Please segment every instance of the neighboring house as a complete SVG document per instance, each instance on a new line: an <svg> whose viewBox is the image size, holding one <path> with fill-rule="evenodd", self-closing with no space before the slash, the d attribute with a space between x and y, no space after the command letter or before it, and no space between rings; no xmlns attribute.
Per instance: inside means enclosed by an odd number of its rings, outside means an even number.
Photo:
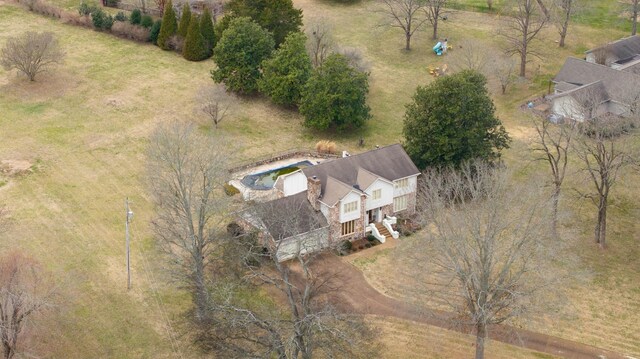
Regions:
<svg viewBox="0 0 640 359"><path fill-rule="evenodd" d="M330 246L345 240L355 240L365 237L369 232L383 242L389 237L397 238L398 234L391 226L396 223L396 215L409 216L415 213L417 193L417 178L421 173L401 146L396 144L359 154L331 160L278 177L275 186L281 198L255 206L261 208L280 208L282 214L275 210L263 212L259 216L255 210L244 211L243 219L253 227L269 232L269 236L273 241L272 246L283 248L279 241L287 241L287 247L307 252ZM310 221L300 220L304 223L320 223L315 226L300 226L290 233L271 228L267 223L273 215L278 217L299 216L317 219ZM291 250L282 251L278 250L278 258L287 259L291 257ZM325 221L317 221L319 214ZM299 202L303 200L307 204L303 206ZM274 233L286 233L285 237ZM294 244L302 241L303 245Z"/></svg>
<svg viewBox="0 0 640 359"><path fill-rule="evenodd" d="M586 52L586 61L592 63L598 63L610 67L618 69L626 64L640 62L640 36L630 36L604 45Z"/></svg>
<svg viewBox="0 0 640 359"><path fill-rule="evenodd" d="M626 116L635 109L640 98L640 75L628 70L636 70L635 65L621 70L575 58L568 58L560 71L554 79L555 89L554 95L549 98L552 110L555 114L580 122L597 115L609 113L619 116Z"/></svg>

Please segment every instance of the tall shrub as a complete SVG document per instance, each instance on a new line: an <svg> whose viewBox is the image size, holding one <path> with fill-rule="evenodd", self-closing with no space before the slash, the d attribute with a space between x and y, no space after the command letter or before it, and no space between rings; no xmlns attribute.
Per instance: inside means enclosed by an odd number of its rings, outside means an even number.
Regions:
<svg viewBox="0 0 640 359"><path fill-rule="evenodd" d="M210 57L212 51L216 44L216 36L214 31L214 27L211 15L209 9L205 7L202 14L200 18L200 31L205 40L207 48L207 52Z"/></svg>
<svg viewBox="0 0 640 359"><path fill-rule="evenodd" d="M139 9L134 9L131 14L130 19L130 23L134 25L139 25L141 22L142 13L141 12Z"/></svg>
<svg viewBox="0 0 640 359"><path fill-rule="evenodd" d="M141 26L148 29L152 27L154 23L153 19L151 16L147 15L143 15L141 19L140 24Z"/></svg>
<svg viewBox="0 0 640 359"><path fill-rule="evenodd" d="M274 103L287 106L297 106L300 101L302 91L312 72L312 66L310 58L306 50L306 36L302 33L297 32L289 34L283 43L270 59L265 60L262 64L262 78L258 81L259 91L270 97Z"/></svg>
<svg viewBox="0 0 640 359"><path fill-rule="evenodd" d="M149 38L148 41L157 46L157 42L161 27L162 21L160 20L156 20L150 30Z"/></svg>
<svg viewBox="0 0 640 359"><path fill-rule="evenodd" d="M243 17L231 20L229 27L222 35L215 48L213 59L219 67L211 72L213 80L218 83L224 82L229 90L244 94L254 93L258 88L257 81L260 76L260 64L271 55L275 45L271 34L249 18Z"/></svg>
<svg viewBox="0 0 640 359"><path fill-rule="evenodd" d="M181 18L179 23L177 33L183 38L185 38L187 34L189 26L190 21L192 17L190 7L188 2L186 2L183 7L182 12Z"/></svg>
<svg viewBox="0 0 640 359"><path fill-rule="evenodd" d="M349 65L349 61L344 55L332 54L312 74L303 91L300 106L300 113L305 116L305 125L314 128L323 130L333 128L340 130L362 127L370 117L370 109L366 102L368 91L368 74L360 71Z"/></svg>
<svg viewBox="0 0 640 359"><path fill-rule="evenodd" d="M201 33L198 19L196 15L192 14L189 26L182 53L184 58L190 61L200 61L208 58L208 54L206 42L204 38Z"/></svg>
<svg viewBox="0 0 640 359"><path fill-rule="evenodd" d="M165 6L165 10L162 18L160 31L157 40L157 45L164 50L170 50L170 45L169 40L172 36L176 34L177 28L177 24L176 15L172 5L172 1L169 0Z"/></svg>

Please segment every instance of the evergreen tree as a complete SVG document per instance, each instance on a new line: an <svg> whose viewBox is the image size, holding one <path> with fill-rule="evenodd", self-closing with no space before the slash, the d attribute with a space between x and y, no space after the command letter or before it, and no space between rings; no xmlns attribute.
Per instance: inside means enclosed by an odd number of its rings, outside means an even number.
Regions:
<svg viewBox="0 0 640 359"><path fill-rule="evenodd" d="M331 54L312 74L303 91L301 101L299 106L301 114L305 116L305 125L314 128L323 130L333 128L339 130L362 127L370 117L370 109L366 102L368 91L368 74L360 71L349 65L349 61L345 56L338 54Z"/></svg>
<svg viewBox="0 0 640 359"><path fill-rule="evenodd" d="M281 46L270 59L265 60L262 64L263 73L261 78L258 82L259 91L270 97L274 103L281 105L292 106L297 106L300 102L302 95L302 91L312 72L312 66L311 61L305 47L306 41L306 36L302 33L297 32L289 34Z"/></svg>
<svg viewBox="0 0 640 359"><path fill-rule="evenodd" d="M182 15L179 24L177 32L178 35L185 39L189 28L190 21L192 17L191 10L188 2L186 2L183 7L182 11Z"/></svg>
<svg viewBox="0 0 640 359"><path fill-rule="evenodd" d="M458 167L466 161L476 159L493 160L499 157L499 150L508 147L510 139L500 120L495 115L495 107L486 89L486 78L477 71L466 70L449 76L439 78L434 82L424 87L418 87L411 103L407 105L404 122L405 149L417 166L422 169L429 167L451 166Z"/></svg>
<svg viewBox="0 0 640 359"><path fill-rule="evenodd" d="M172 36L176 34L177 28L177 24L176 15L172 5L172 1L168 0L167 4L165 5L165 9L161 23L160 32L158 36L157 41L158 46L164 50L170 50L169 40Z"/></svg>
<svg viewBox="0 0 640 359"><path fill-rule="evenodd" d="M211 71L213 80L218 83L224 82L229 90L244 94L254 93L257 89L257 81L260 76L260 64L271 55L274 48L274 42L271 34L249 18L244 17L231 20L228 29L224 31L214 50L213 58L218 68Z"/></svg>
<svg viewBox="0 0 640 359"><path fill-rule="evenodd" d="M216 44L216 37L210 11L205 7L202 15L200 18L200 31L205 40L207 47L207 53L211 57L212 51Z"/></svg>
<svg viewBox="0 0 640 359"><path fill-rule="evenodd" d="M157 45L158 37L160 32L162 21L160 20L156 20L151 28L149 36L149 40L152 44Z"/></svg>
<svg viewBox="0 0 640 359"><path fill-rule="evenodd" d="M289 33L294 32L299 32L302 25L302 10L294 8L292 0L231 0L225 7L225 16L219 24L222 31L218 32L219 35L226 29L229 23L225 19L244 17L249 17L271 33L275 41L276 47L279 47Z"/></svg>
<svg viewBox="0 0 640 359"><path fill-rule="evenodd" d="M140 10L138 9L134 9L131 14L130 19L130 23L136 25L140 24L141 22L142 14Z"/></svg>
<svg viewBox="0 0 640 359"><path fill-rule="evenodd" d="M190 61L200 61L208 58L208 54L206 42L204 38L201 33L198 19L196 15L192 14L190 21L190 23L183 47L183 57Z"/></svg>

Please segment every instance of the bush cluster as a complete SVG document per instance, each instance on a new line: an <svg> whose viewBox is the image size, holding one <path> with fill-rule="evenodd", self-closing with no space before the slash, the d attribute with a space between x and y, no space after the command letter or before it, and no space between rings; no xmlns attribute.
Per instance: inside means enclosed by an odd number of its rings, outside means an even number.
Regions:
<svg viewBox="0 0 640 359"><path fill-rule="evenodd" d="M137 25L133 25L128 22L123 22L117 21L112 25L111 32L115 35L120 37L142 42L149 41L150 37L150 30Z"/></svg>
<svg viewBox="0 0 640 359"><path fill-rule="evenodd" d="M102 31L111 29L114 22L113 17L109 14L98 8L98 9L91 12L91 16L93 25L96 30Z"/></svg>
<svg viewBox="0 0 640 359"><path fill-rule="evenodd" d="M124 12L120 11L115 15L114 20L117 21L123 22L128 21L128 17L127 16Z"/></svg>

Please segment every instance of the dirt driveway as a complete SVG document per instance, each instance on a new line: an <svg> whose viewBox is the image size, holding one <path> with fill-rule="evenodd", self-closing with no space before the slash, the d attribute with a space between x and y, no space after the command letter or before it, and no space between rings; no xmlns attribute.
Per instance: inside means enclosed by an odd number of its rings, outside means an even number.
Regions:
<svg viewBox="0 0 640 359"><path fill-rule="evenodd" d="M393 317L422 323L447 329L470 333L468 329L452 327L447 319L451 314L449 313L416 308L403 302L384 295L368 284L361 271L344 259L333 255L322 256L318 264L325 268L330 268L334 271L339 272L343 278L348 278L348 282L341 289L333 294L336 305L344 311L383 316ZM537 351L567 358L590 358L611 359L616 358L625 359L623 355L584 344L521 329L504 326L492 326L489 337L494 340Z"/></svg>

